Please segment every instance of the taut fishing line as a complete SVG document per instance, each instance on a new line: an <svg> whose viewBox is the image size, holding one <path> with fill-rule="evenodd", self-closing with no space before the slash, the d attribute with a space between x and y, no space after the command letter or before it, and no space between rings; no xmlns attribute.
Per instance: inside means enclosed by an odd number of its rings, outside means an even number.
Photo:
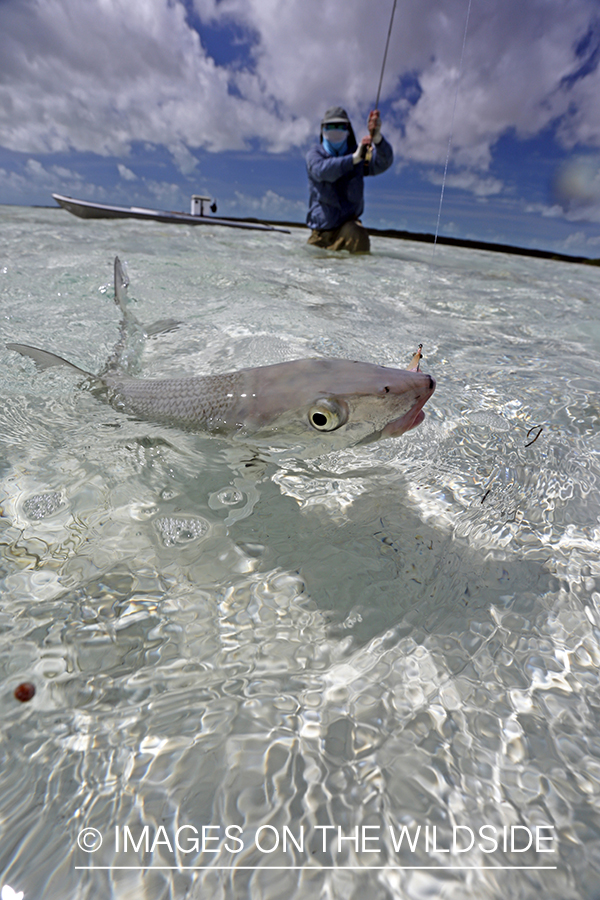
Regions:
<svg viewBox="0 0 600 900"><path fill-rule="evenodd" d="M462 47L451 121L450 131L441 188L439 205L431 259L429 265L429 284L431 284L431 272L438 240L440 223L448 168L452 145L456 109L463 66L466 43L472 0L469 0L465 24ZM388 31L382 65L376 99L375 109L378 109L381 90L389 46L397 0L394 0Z"/></svg>
<svg viewBox="0 0 600 900"><path fill-rule="evenodd" d="M469 19L470 15L472 0L469 0L465 24L462 48L460 60L458 77L451 120L450 133L443 175L437 219L433 246L429 269L429 286L431 283L431 269L433 264L438 238L441 215L447 172L451 151L453 137L454 123L460 83L462 74L463 64L466 42Z"/></svg>

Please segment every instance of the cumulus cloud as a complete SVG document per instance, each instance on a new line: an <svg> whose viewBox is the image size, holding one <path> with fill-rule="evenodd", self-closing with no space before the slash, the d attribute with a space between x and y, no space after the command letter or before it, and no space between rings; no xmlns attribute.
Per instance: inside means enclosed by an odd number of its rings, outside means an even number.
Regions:
<svg viewBox="0 0 600 900"><path fill-rule="evenodd" d="M124 180L129 181L133 181L137 180L136 174L130 169L124 165L119 163L117 167L120 177Z"/></svg>
<svg viewBox="0 0 600 900"><path fill-rule="evenodd" d="M235 191L235 201L229 201L228 205L233 211L238 210L248 211L263 218L298 220L303 219L306 211L305 203L297 201L291 201L269 189L260 197L251 196L239 191Z"/></svg>
<svg viewBox="0 0 600 900"><path fill-rule="evenodd" d="M224 128L218 135L210 127L213 109L228 104L228 75L203 53L198 34L186 25L184 6L164 0L91 0L85 4L72 0L8 0L0 5L0 118L3 145L11 149L42 153L73 149L125 156L133 140L162 144L178 155L182 143L217 148L233 141Z"/></svg>
<svg viewBox="0 0 600 900"><path fill-rule="evenodd" d="M600 29L596 0L563 0L505 0L473 4L466 39L463 69L459 71L467 8L466 0L423 0L419 4L400 0L389 48L382 97L394 101L394 115L385 124L401 154L413 161L443 163L458 89L453 133L453 159L460 165L488 169L494 142L510 128L522 138L533 135L560 120L559 133L567 145L583 139L600 145L600 118L596 99L600 85L597 58ZM263 105L271 103L287 117L296 116L316 126L323 107L340 102L356 117L363 119L375 96L391 7L386 4L366 4L360 0L304 0L303 4L276 0L195 0L200 18L243 23L254 39L252 47L253 70L238 74L235 82L242 94Z"/></svg>
<svg viewBox="0 0 600 900"><path fill-rule="evenodd" d="M2 0L0 7L0 140L6 148L35 154L76 150L126 157L134 141L167 147L181 172L188 175L198 166L194 150L240 150L258 144L274 153L305 145L315 135L323 109L338 102L348 108L359 134L377 89L391 4L367 4L358 0L85 0ZM508 132L525 139L553 127L564 146L600 147L600 72L598 65L600 34L597 0L492 0L472 5L462 74L459 70L467 4L464 0L399 0L382 89L387 111L383 131L394 143L397 159L430 165L444 163L454 108L452 163L460 170L454 174L455 184L485 197L501 189L497 180L487 175L497 139ZM203 31L236 28L243 51L232 63L216 63Z"/></svg>
<svg viewBox="0 0 600 900"><path fill-rule="evenodd" d="M30 190L32 186L42 188L45 194L53 192L60 192L65 183L70 185L74 190L100 201L105 199L105 193L103 189L89 182L76 170L54 165L46 167L38 160L30 158L26 162L21 172L12 171L0 168L0 191L5 202L18 201L25 191Z"/></svg>
<svg viewBox="0 0 600 900"><path fill-rule="evenodd" d="M481 198L499 194L503 188L503 183L499 179L489 176L483 177L474 171L465 170L454 173L450 173L446 175L445 183L446 187L452 187L468 191ZM429 172L428 178L430 182L436 185L442 185L443 177L440 172L434 170Z"/></svg>
<svg viewBox="0 0 600 900"><path fill-rule="evenodd" d="M167 208L175 205L181 199L181 188L179 184L164 182L160 182L151 179L144 181L145 186L150 194L158 201L156 205L160 208Z"/></svg>
<svg viewBox="0 0 600 900"><path fill-rule="evenodd" d="M540 215L546 218L559 218L563 213L562 208L557 204L552 205L541 203L526 203L523 210L527 213Z"/></svg>
<svg viewBox="0 0 600 900"><path fill-rule="evenodd" d="M600 237L596 237L587 235L581 231L572 233L555 248L560 252L576 255L585 255L597 259L600 253Z"/></svg>
<svg viewBox="0 0 600 900"><path fill-rule="evenodd" d="M592 69L580 78L575 77L583 62L577 51L594 15L592 4L586 0L568 3L568 16L563 2L506 0L501 3L474 4L467 34L463 67L459 73L458 33L464 24L464 4L444 3L444 14L433 18L431 38L432 60L419 67L419 82L422 93L413 108L406 110L403 150L412 160L442 162L451 128L456 98L456 112L453 127L453 157L456 163L484 170L489 166L494 142L509 130L523 138L532 137L562 117L571 118L573 104L577 105L583 81L593 82L599 88L598 71ZM440 19L451 15L453 25L447 19L445 35ZM576 126L572 122L562 130L563 135Z"/></svg>

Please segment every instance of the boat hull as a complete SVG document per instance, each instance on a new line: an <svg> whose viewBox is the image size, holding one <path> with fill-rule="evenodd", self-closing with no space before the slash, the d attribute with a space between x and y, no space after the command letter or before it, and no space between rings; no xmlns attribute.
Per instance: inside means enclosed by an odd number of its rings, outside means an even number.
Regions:
<svg viewBox="0 0 600 900"><path fill-rule="evenodd" d="M86 219L106 219L129 218L157 221L165 223L195 225L217 225L250 230L273 231L290 234L289 230L262 223L226 218L219 218L212 216L204 216L134 207L122 207L103 204L77 199L54 193L53 197L60 206L75 216Z"/></svg>

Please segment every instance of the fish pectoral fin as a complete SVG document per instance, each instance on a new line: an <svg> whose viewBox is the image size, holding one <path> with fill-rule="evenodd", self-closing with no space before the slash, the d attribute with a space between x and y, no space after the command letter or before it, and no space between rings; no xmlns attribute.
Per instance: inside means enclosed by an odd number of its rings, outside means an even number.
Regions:
<svg viewBox="0 0 600 900"><path fill-rule="evenodd" d="M378 431L375 431L369 434L359 441L357 443L355 446L364 446L375 442L381 438L382 434L382 430Z"/></svg>
<svg viewBox="0 0 600 900"><path fill-rule="evenodd" d="M7 343L6 347L32 359L39 368L43 370L55 366L66 366L86 377L94 378L98 377L78 367L59 356L48 351L17 343Z"/></svg>
<svg viewBox="0 0 600 900"><path fill-rule="evenodd" d="M171 332L178 328L183 322L179 320L171 319L162 319L144 328L145 333L149 337L151 337Z"/></svg>

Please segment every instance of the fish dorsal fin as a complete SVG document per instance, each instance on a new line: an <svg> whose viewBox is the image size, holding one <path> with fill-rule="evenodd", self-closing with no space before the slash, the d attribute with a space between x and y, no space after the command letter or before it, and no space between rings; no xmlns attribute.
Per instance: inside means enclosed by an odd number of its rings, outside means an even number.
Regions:
<svg viewBox="0 0 600 900"><path fill-rule="evenodd" d="M78 367L59 356L48 351L17 343L7 343L6 347L32 359L39 368L46 369L55 366L66 366L86 377L96 378L96 376Z"/></svg>
<svg viewBox="0 0 600 900"><path fill-rule="evenodd" d="M128 301L127 290L129 284L129 280L125 274L120 260L118 256L116 256L114 262L114 280L115 302L121 309L124 313Z"/></svg>

